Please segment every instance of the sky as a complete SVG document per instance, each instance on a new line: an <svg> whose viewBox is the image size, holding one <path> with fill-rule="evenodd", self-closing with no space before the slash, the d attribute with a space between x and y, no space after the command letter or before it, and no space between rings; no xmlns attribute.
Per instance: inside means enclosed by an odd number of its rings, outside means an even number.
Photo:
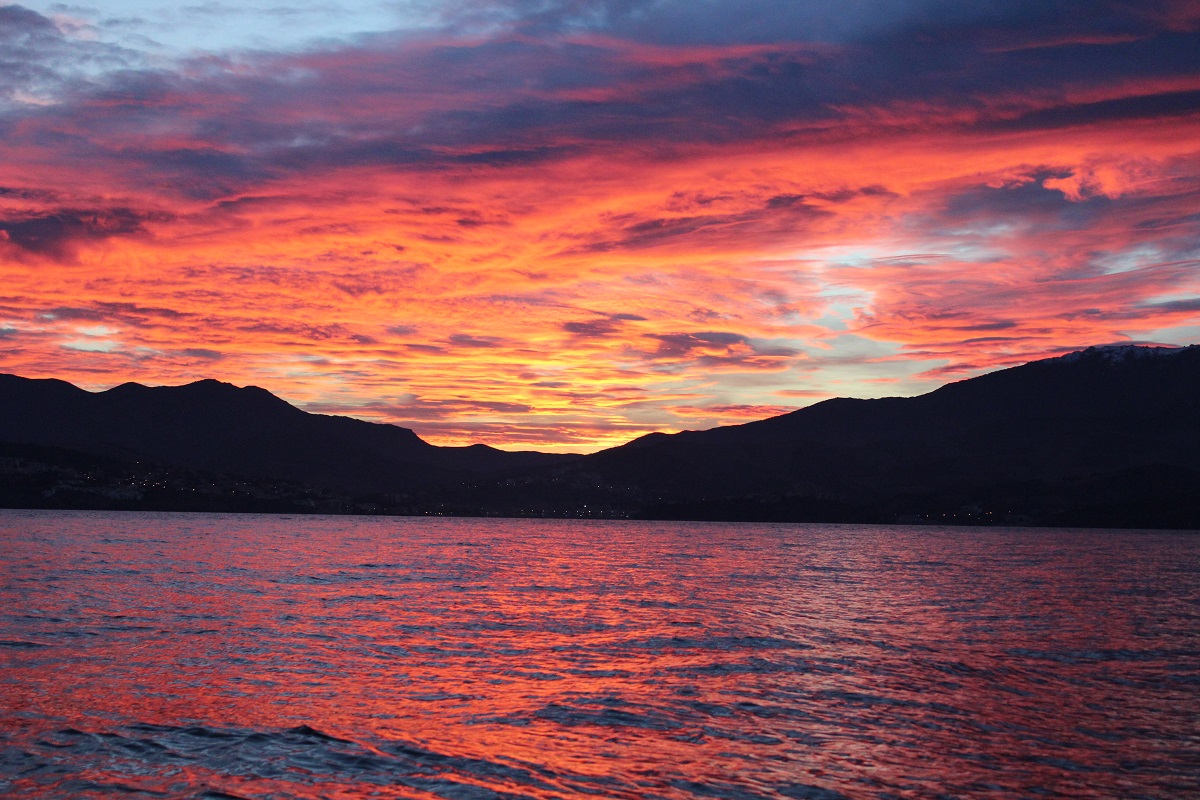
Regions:
<svg viewBox="0 0 1200 800"><path fill-rule="evenodd" d="M981 373L1102 343L1200 343L1200 0L950 2L946 0L429 0L55 3L0 5L0 371L103 389L129 381L168 386L206 378L262 387L306 409L404 425L435 444L588 452L651 432L706 428L772 416L834 396L913 395Z"/></svg>

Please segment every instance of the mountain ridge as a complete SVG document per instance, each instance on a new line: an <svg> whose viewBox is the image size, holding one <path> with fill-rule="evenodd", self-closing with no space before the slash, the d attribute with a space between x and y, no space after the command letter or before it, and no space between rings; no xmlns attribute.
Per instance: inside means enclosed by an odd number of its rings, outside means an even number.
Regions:
<svg viewBox="0 0 1200 800"><path fill-rule="evenodd" d="M57 379L28 379L0 374L0 441L70 448L103 456L142 459L202 470L237 473L256 478L282 478L345 491L382 492L415 484L427 485L469 474L536 461L554 462L560 458L552 454L507 453L491 448L437 448L404 427L331 415L307 413L260 387L240 387L209 379L172 387L150 387L131 382L100 392L89 392Z"/></svg>
<svg viewBox="0 0 1200 800"><path fill-rule="evenodd" d="M648 434L612 448L584 456L502 451L481 444L447 449L428 444L408 428L303 411L259 387L239 387L209 379L172 388L129 383L93 394L63 381L0 376L0 442L72 449L109 458L153 461L176 468L288 481L355 498L376 497L363 507L393 513L870 521L957 516L956 508L981 508L976 521L1033 520L1051 524L1124 522L1200 528L1200 500L1188 486L1200 484L1200 345L1177 348L1094 347L957 381L916 397L834 398L775 417L700 431ZM1105 517L1103 506L1122 506Z"/></svg>

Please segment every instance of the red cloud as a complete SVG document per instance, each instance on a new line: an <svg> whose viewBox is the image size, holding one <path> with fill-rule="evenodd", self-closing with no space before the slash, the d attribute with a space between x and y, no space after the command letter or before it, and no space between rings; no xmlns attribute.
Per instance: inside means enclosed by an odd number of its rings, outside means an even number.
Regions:
<svg viewBox="0 0 1200 800"><path fill-rule="evenodd" d="M892 390L914 392L956 376L1091 344L1118 341L1194 342L1200 317L1199 73L1186 58L1195 16L1176 4L1098 27L1061 19L1043 29L972 30L925 44L920 68L895 73L887 64L908 63L912 42L900 35L832 45L804 41L675 43L608 32L371 40L327 50L196 61L170 73L129 70L59 91L53 104L8 111L0 176L0 370L77 380L92 387L124 382L177 383L205 376L268 387L295 402L408 424L436 442L591 450L690 419L714 424L782 412L777 400ZM88 338L97 325L120 332L98 344Z"/></svg>

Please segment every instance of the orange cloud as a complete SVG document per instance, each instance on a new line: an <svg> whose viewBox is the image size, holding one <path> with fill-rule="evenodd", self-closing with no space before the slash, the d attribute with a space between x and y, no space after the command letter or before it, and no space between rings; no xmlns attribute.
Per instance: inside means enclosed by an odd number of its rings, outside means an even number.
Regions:
<svg viewBox="0 0 1200 800"><path fill-rule="evenodd" d="M1097 343L1120 341L1192 342L1200 333L1199 75L1166 58L1121 68L1079 51L1183 46L1195 35L1185 14L1131 21L1125 33L1066 30L1039 38L979 36L967 61L953 46L929 45L927 70L887 73L887 60L912 55L903 31L867 42L654 42L617 32L385 39L306 52L195 61L170 72L123 72L4 117L6 152L0 165L0 369L34 377L56 376L97 388L131 380L170 384L205 377L263 386L305 407L403 423L440 445L483 441L511 448L591 450L653 430L739 421L788 410L778 399L921 391L949 378ZM938 75L962 69L967 85L952 91ZM1061 76L1048 76L1038 59L1056 59Z"/></svg>

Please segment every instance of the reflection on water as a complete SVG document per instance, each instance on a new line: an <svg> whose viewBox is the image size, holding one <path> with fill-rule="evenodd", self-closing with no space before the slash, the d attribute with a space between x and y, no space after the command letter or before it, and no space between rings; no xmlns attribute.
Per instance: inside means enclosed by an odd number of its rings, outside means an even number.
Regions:
<svg viewBox="0 0 1200 800"><path fill-rule="evenodd" d="M503 520L335 518L7 511L0 518L0 792L13 797L112 797L114 790L134 796L284 798L617 798L1200 797L1200 535L1182 533Z"/></svg>

